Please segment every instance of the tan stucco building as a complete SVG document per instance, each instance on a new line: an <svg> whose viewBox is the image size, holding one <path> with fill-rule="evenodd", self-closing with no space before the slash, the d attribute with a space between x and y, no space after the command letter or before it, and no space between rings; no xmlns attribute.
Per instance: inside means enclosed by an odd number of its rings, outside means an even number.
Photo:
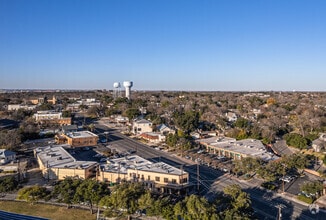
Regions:
<svg viewBox="0 0 326 220"><path fill-rule="evenodd" d="M122 181L143 182L145 186L149 189L154 192L161 193L180 193L181 191L186 192L189 185L189 174L182 169L179 169L162 162L153 163L147 160L136 155L133 155L125 157L116 159L109 160L107 164L103 165L100 165L100 171L97 178L100 181L112 183L118 183Z"/></svg>
<svg viewBox="0 0 326 220"><path fill-rule="evenodd" d="M45 179L52 180L62 180L67 177L74 177L84 179L90 178L96 176L97 167L97 163L92 161L76 161L75 158L70 155L65 149L71 147L68 145L54 145L56 146L40 147L35 149L34 154L37 160L43 176Z"/></svg>
<svg viewBox="0 0 326 220"><path fill-rule="evenodd" d="M141 119L141 120L134 121L132 127L132 132L137 135L140 134L144 133L151 132L153 131L152 124L153 123L145 119Z"/></svg>
<svg viewBox="0 0 326 220"><path fill-rule="evenodd" d="M69 117L63 117L61 112L47 111L37 111L33 116L36 121L37 122L41 124L48 125L55 125L53 124L62 125L71 125L71 118Z"/></svg>

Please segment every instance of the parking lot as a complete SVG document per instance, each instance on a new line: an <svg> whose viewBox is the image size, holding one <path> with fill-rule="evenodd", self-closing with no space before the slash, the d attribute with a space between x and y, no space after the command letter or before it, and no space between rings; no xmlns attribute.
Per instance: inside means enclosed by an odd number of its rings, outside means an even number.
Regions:
<svg viewBox="0 0 326 220"><path fill-rule="evenodd" d="M68 149L68 151L76 160L81 161L91 161L100 162L101 157L102 158L96 150L95 152L96 148L94 147L81 147L83 148L73 149Z"/></svg>
<svg viewBox="0 0 326 220"><path fill-rule="evenodd" d="M316 180L321 179L313 175L306 173L305 174L303 177L298 177L288 183L285 183L285 191L294 195L298 195L301 192L300 187L302 185L307 182L315 181Z"/></svg>

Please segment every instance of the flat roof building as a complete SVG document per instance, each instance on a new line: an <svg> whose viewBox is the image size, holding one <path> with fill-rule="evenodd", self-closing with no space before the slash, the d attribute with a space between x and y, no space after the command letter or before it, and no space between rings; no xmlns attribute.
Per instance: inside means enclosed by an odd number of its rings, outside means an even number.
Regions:
<svg viewBox="0 0 326 220"><path fill-rule="evenodd" d="M211 137L213 138L202 139L198 141L202 146L205 146L208 152L211 152L220 156L223 156L235 159L241 159L245 157L253 157L260 158L265 161L275 160L279 158L279 157L270 152L268 152L262 142L258 140L254 139L246 139L237 141L237 140L233 138L223 137Z"/></svg>
<svg viewBox="0 0 326 220"><path fill-rule="evenodd" d="M179 169L163 162L158 162L154 163L136 155L132 155L121 158L108 160L107 164L100 165L100 172L98 176L99 181L114 183L118 183L122 181L143 182L145 186L154 192L163 193L179 193L186 190L189 186L189 174L182 169Z"/></svg>
<svg viewBox="0 0 326 220"><path fill-rule="evenodd" d="M70 132L56 135L55 139L57 144L68 144L72 146L73 147L79 147L92 146L97 145L98 140L99 136L89 131L78 131L76 132Z"/></svg>
<svg viewBox="0 0 326 220"><path fill-rule="evenodd" d="M69 117L64 117L62 116L62 112L48 111L38 111L32 116L35 118L36 122L38 122L42 124L47 124L49 125L53 124L66 125L70 125L71 123L71 118Z"/></svg>
<svg viewBox="0 0 326 220"><path fill-rule="evenodd" d="M39 147L34 150L34 154L37 159L38 163L43 175L43 177L49 180L62 180L67 177L74 177L84 179L95 177L96 173L97 163L92 161L78 161L72 156L67 152L65 148L69 148L69 145L53 145L55 146Z"/></svg>

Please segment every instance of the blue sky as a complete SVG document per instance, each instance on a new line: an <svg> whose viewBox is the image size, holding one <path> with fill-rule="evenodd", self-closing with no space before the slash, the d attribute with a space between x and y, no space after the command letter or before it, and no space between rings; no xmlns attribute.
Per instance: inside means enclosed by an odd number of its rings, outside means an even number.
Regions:
<svg viewBox="0 0 326 220"><path fill-rule="evenodd" d="M134 89L143 90L192 90L241 91L256 90L293 90L326 91L326 0L152 0L19 0L0 0L0 89L26 88L51 89L113 89L113 82L134 81Z"/></svg>

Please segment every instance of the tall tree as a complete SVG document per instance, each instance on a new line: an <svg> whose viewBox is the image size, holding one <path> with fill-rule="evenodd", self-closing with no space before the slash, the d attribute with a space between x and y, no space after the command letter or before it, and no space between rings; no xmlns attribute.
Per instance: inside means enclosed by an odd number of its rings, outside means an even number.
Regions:
<svg viewBox="0 0 326 220"><path fill-rule="evenodd" d="M52 192L52 197L57 199L58 202L62 202L66 204L68 209L73 203L74 201L74 196L76 193L76 191L79 186L82 182L82 180L80 179L75 179L68 177L56 184Z"/></svg>
<svg viewBox="0 0 326 220"><path fill-rule="evenodd" d="M106 195L109 194L109 191L106 184L100 183L94 180L90 179L86 179L77 187L76 192L74 196L74 201L77 202L84 202L89 204L91 213L93 213L93 206L98 204L101 198Z"/></svg>

